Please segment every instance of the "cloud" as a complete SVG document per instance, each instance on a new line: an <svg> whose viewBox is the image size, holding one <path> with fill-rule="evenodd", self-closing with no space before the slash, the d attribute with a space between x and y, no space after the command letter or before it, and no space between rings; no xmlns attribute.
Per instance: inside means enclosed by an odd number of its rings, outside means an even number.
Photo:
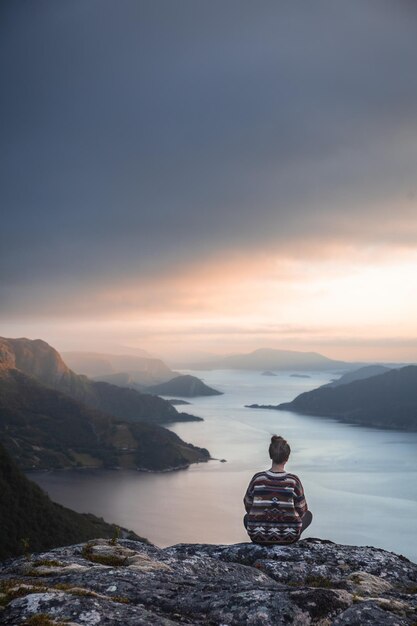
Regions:
<svg viewBox="0 0 417 626"><path fill-rule="evenodd" d="M0 71L5 92L0 119L2 138L0 194L7 213L0 232L0 315L93 315L129 306L152 309L157 301L175 302L179 275L185 285L190 267L204 276L204 267L234 256L295 258L319 258L343 249L359 255L362 249L385 247L415 247L417 228L417 99L415 17L412 3L380 1L276 3L214 0L210 3L151 1L74 0L70 3L42 0L32 4L2 3ZM137 297L125 296L136 288Z"/></svg>

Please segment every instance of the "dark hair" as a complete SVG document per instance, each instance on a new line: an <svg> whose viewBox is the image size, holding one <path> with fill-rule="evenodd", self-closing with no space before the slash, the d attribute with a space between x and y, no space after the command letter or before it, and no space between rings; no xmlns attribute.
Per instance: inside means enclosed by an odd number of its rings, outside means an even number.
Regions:
<svg viewBox="0 0 417 626"><path fill-rule="evenodd" d="M273 462L277 464L283 463L287 461L290 455L291 450L289 445L285 439L281 436L273 435L271 438L271 442L269 448L269 455Z"/></svg>

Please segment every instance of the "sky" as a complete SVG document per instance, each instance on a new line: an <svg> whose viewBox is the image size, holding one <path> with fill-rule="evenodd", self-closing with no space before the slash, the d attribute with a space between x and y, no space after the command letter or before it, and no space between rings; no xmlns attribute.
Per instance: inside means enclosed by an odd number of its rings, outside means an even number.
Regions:
<svg viewBox="0 0 417 626"><path fill-rule="evenodd" d="M298 0L259 0L4 0L0 5L0 199L2 210L0 234L0 335L44 339L59 349L130 353L140 348L167 358L245 352L262 347L318 351L333 358L417 362L417 5L414 0Z"/></svg>

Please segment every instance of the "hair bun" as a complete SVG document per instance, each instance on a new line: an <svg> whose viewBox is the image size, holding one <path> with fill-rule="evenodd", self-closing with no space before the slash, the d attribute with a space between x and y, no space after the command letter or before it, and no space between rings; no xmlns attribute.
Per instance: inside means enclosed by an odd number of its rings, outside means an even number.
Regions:
<svg viewBox="0 0 417 626"><path fill-rule="evenodd" d="M271 442L269 448L269 455L273 462L277 464L283 463L287 462L290 455L291 450L289 445L287 441L281 436L274 434L271 438Z"/></svg>

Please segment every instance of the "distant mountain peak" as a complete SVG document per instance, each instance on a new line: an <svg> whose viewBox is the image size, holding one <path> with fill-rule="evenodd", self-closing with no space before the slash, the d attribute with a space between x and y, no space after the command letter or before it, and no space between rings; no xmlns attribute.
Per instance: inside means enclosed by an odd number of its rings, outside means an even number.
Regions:
<svg viewBox="0 0 417 626"><path fill-rule="evenodd" d="M276 348L259 348L245 354L247 355L253 355L266 354L270 355L274 354L283 355L287 354L294 355L305 355L318 357L326 359L329 358L315 351L301 351L284 349ZM238 356L237 354L232 356Z"/></svg>
<svg viewBox="0 0 417 626"><path fill-rule="evenodd" d="M291 350L286 350L271 348L259 348L249 353L237 354L220 357L215 361L200 362L195 364L189 365L189 369L229 369L264 370L317 370L350 369L355 368L357 364L331 359L317 352L306 352Z"/></svg>

